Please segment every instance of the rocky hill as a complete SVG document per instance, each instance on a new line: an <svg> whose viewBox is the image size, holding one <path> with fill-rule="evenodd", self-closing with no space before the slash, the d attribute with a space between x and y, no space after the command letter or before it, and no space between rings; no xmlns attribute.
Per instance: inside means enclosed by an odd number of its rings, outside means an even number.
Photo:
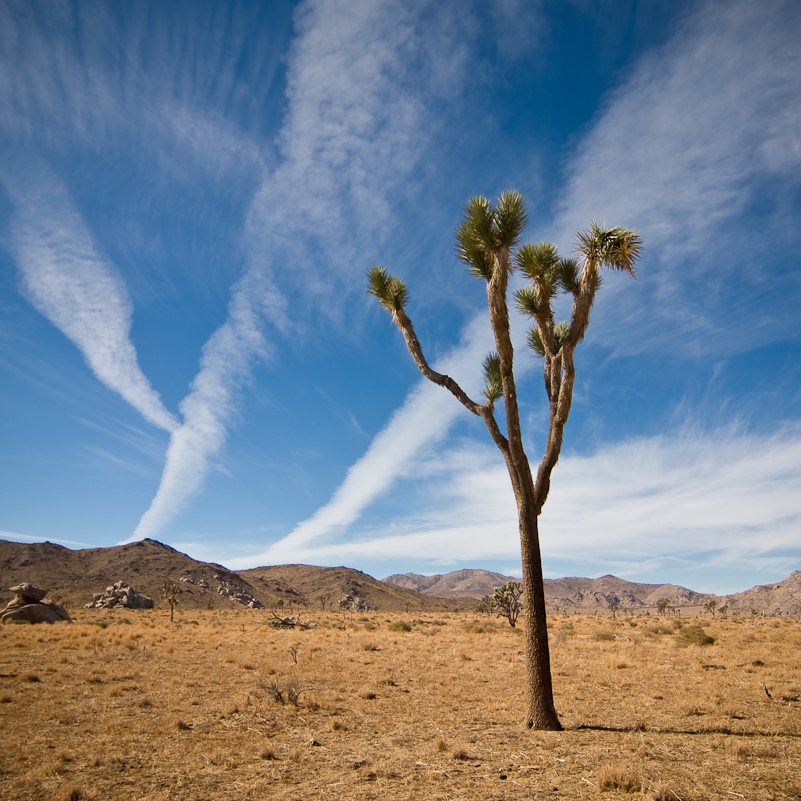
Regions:
<svg viewBox="0 0 801 801"><path fill-rule="evenodd" d="M716 596L698 593L679 586L668 584L656 585L632 582L609 575L594 579L578 578L572 577L545 581L546 600L549 606L582 611L591 611L595 609L607 609L610 603L618 604L621 609L654 609L660 599L667 599L671 606L678 608L697 607L706 603Z"/></svg>
<svg viewBox="0 0 801 801"><path fill-rule="evenodd" d="M283 565L262 567L239 571L239 575L260 592L286 602L299 597L305 600L310 608L335 608L340 599L349 597L362 600L369 607L386 611L438 611L470 609L475 605L471 599L467 602L454 597L439 597L420 594L413 590L392 585L375 579L363 572L343 567L316 567L304 565Z"/></svg>
<svg viewBox="0 0 801 801"><path fill-rule="evenodd" d="M785 580L776 584L760 585L743 592L731 595L719 600L719 604L728 603L732 612L743 614L762 614L775 615L780 612L785 615L794 616L801 616L801 571L795 571Z"/></svg>
<svg viewBox="0 0 801 801"><path fill-rule="evenodd" d="M383 581L394 586L412 590L430 596L479 599L493 592L495 588L517 579L501 574L479 569L466 569L443 574L425 576L413 573L397 574L387 577Z"/></svg>
<svg viewBox="0 0 801 801"><path fill-rule="evenodd" d="M127 582L136 590L149 596L159 605L162 585L165 581L180 583L182 590L178 607L190 609L220 607L230 597L246 604L255 601L264 602L253 594L253 589L239 575L219 565L199 562L168 546L153 540L146 539L139 542L114 547L73 550L48 542L31 544L0 541L0 597L4 597L9 587L24 580L49 590L49 597L71 608L78 608L92 600L93 595L120 580Z"/></svg>
<svg viewBox="0 0 801 801"><path fill-rule="evenodd" d="M157 541L146 539L139 542L114 547L73 550L49 542L29 544L0 540L0 601L10 601L9 587L25 582L48 589L50 598L72 609L81 608L109 586L121 580L153 599L157 607L167 605L160 599L163 582L174 582L180 584L179 609L236 608L240 605L256 608L295 608L302 603L309 609L321 609L320 597L325 598L327 608L335 608L343 597L354 598L354 607L365 606L384 611L415 611L469 608L472 604L453 599L426 597L412 591L386 585L358 571L346 568L328 568L290 565L235 572L217 564L201 562Z"/></svg>

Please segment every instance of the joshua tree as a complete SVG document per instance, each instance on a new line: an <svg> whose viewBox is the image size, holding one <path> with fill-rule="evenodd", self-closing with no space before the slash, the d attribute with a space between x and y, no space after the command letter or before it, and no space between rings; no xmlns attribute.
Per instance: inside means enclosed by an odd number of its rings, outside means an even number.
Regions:
<svg viewBox="0 0 801 801"><path fill-rule="evenodd" d="M616 614L619 608L619 602L609 602L606 607L611 611L613 619L616 618Z"/></svg>
<svg viewBox="0 0 801 801"><path fill-rule="evenodd" d="M523 607L520 599L523 594L523 589L521 584L517 582L511 581L501 587L495 588L492 598L492 606L497 612L498 617L502 616L506 617L509 623L512 628L516 627L516 621Z"/></svg>
<svg viewBox="0 0 801 801"><path fill-rule="evenodd" d="M490 595L485 595L478 604L475 609L476 612L482 614L492 615L494 610L494 598Z"/></svg>
<svg viewBox="0 0 801 801"><path fill-rule="evenodd" d="M665 616L667 612L670 607L670 603L669 599L662 598L657 601L657 609L660 615Z"/></svg>
<svg viewBox="0 0 801 801"><path fill-rule="evenodd" d="M406 309L408 294L404 282L378 265L368 272L368 290L388 312L402 333L415 364L426 378L447 389L470 411L482 419L505 460L517 503L526 604L525 627L529 702L525 720L529 728L557 730L562 729L553 702L538 525L538 519L549 492L551 475L560 454L564 427L570 411L574 380L574 350L585 334L593 301L601 281L600 268L606 267L632 273L642 244L636 232L619 228L602 229L594 221L588 231L578 233L577 251L581 260L560 258L554 245L547 243L518 245L527 221L524 199L518 192L505 192L494 206L485 197L475 197L466 204L464 217L456 232L457 254L476 278L485 279L490 319L496 350L484 359L484 404L471 399L450 376L433 371L426 360ZM515 294L517 309L534 320L528 343L544 361L544 380L551 411L546 446L534 479L524 448L519 416L507 298L509 276L517 269L531 282ZM555 323L552 300L560 291L573 295L571 321ZM501 399L504 405L506 431L505 435L495 416L495 403Z"/></svg>
<svg viewBox="0 0 801 801"><path fill-rule="evenodd" d="M174 619L174 609L178 602L178 595L182 594L183 590L177 582L166 581L162 583L161 594L167 601L170 606L171 616L171 623Z"/></svg>
<svg viewBox="0 0 801 801"><path fill-rule="evenodd" d="M714 619L715 615L717 604L716 600L711 600L704 605L704 609L709 612Z"/></svg>

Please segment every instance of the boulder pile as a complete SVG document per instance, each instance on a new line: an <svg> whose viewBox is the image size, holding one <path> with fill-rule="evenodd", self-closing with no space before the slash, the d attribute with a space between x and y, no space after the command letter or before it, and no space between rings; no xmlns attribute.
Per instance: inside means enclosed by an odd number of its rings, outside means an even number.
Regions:
<svg viewBox="0 0 801 801"><path fill-rule="evenodd" d="M123 581L119 581L106 588L105 593L94 593L92 601L85 605L86 609L114 608L137 609L151 609L155 606L152 598L136 591Z"/></svg>
<svg viewBox="0 0 801 801"><path fill-rule="evenodd" d="M231 600L253 609L260 609L263 605L249 593L236 585L223 581L219 586L217 590L218 594Z"/></svg>
<svg viewBox="0 0 801 801"><path fill-rule="evenodd" d="M62 621L72 622L70 616L62 606L45 600L48 590L37 587L27 582L25 582L9 589L15 593L15 597L0 614L3 623L53 623Z"/></svg>
<svg viewBox="0 0 801 801"><path fill-rule="evenodd" d="M361 597L348 594L341 598L338 604L339 608L343 610L363 612L374 611L372 607Z"/></svg>

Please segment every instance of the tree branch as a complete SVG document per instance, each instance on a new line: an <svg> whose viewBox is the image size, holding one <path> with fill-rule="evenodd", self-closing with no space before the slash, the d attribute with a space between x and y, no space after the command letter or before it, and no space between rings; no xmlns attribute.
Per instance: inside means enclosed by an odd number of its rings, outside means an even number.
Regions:
<svg viewBox="0 0 801 801"><path fill-rule="evenodd" d="M559 359L553 362L551 372L550 415L548 437L545 451L538 468L534 492L536 513L539 514L549 494L551 474L558 460L561 451L564 427L567 421L570 411L575 374L572 349L565 344L561 349Z"/></svg>
<svg viewBox="0 0 801 801"><path fill-rule="evenodd" d="M478 404L469 397L455 380L446 374L439 373L430 367L425 357L411 321L403 309L391 312L393 320L403 335L409 352L422 375L432 382L447 389L472 413L482 418L492 439L508 461L509 447L508 440L503 435L494 416L494 405L491 401L484 404Z"/></svg>

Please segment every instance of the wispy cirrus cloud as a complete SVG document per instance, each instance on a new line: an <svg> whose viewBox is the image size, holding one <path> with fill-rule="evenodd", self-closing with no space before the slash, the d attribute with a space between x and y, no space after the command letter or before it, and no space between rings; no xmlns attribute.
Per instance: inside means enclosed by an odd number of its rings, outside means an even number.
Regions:
<svg viewBox="0 0 801 801"><path fill-rule="evenodd" d="M801 52L796 44L801 33L801 9L793 1L775 0L758 7L746 0L727 2L712 0L694 9L669 43L644 57L606 100L576 149L555 223L559 239L566 250L573 246L573 231L593 220L639 229L645 241L642 278L636 287L612 284L601 296L596 317L602 317L606 340L625 352L680 345L696 353L731 353L785 336L796 328L796 303L801 285L779 265L772 264L771 239L786 237L796 212L782 201L786 187L801 185ZM741 216L755 202L763 202L767 192L775 212L754 231ZM770 321L760 316L769 305L772 309ZM767 281L767 276L788 278L789 282Z"/></svg>
<svg viewBox="0 0 801 801"><path fill-rule="evenodd" d="M42 537L25 535L7 531L0 531L0 539L16 542L42 542ZM91 544L82 542L59 539L50 539L47 541L67 546L73 546L81 548L86 547L91 547Z"/></svg>
<svg viewBox="0 0 801 801"><path fill-rule="evenodd" d="M380 0L367 4L350 0L306 0L296 11L296 34L288 55L286 119L277 140L282 160L265 181L253 203L247 227L252 253L288 251L293 273L284 277L292 287L302 285L306 303L316 303L323 295L324 307L332 308L330 287L336 282L338 293L363 283L364 242L383 238L391 228L394 207L418 193L420 183L412 178L420 168L441 120L441 107L464 86L469 48L459 36L462 25L454 8L428 1ZM323 250L326 270L308 256L316 247Z"/></svg>
<svg viewBox="0 0 801 801"><path fill-rule="evenodd" d="M232 172L260 164L263 155L255 140L229 119L232 105L242 113L235 118L248 129L254 127L255 110L262 109L280 76L282 54L252 17L259 9L233 9L226 14L215 4L192 3L190 27L180 15L180 3L175 4L176 17L156 15L145 5L112 9L94 3L50 4L46 7L17 0L10 0L0 8L0 129L15 144L22 142L45 153L72 152L84 146L103 153L145 153L171 181L201 170L223 179ZM230 54L248 52L248 59L236 59Z"/></svg>
<svg viewBox="0 0 801 801"><path fill-rule="evenodd" d="M16 207L11 224L11 239L25 293L33 305L77 346L91 370L102 383L117 393L154 425L170 432L177 430L178 421L164 406L159 395L152 387L139 366L136 351L130 337L133 307L124 284L113 265L98 251L91 236L64 189L46 169L37 169L29 163L25 181L12 179L5 171L3 182Z"/></svg>
<svg viewBox="0 0 801 801"><path fill-rule="evenodd" d="M264 334L264 320L271 310L280 305L280 297L254 274L249 274L234 287L226 321L212 336L204 347L199 371L192 383L189 394L179 403L184 422L172 435L167 452L165 467L157 493L128 542L153 535L174 519L198 491L210 468L211 461L224 445L230 421L237 411L238 391L249 378L253 359L269 357L269 346Z"/></svg>

